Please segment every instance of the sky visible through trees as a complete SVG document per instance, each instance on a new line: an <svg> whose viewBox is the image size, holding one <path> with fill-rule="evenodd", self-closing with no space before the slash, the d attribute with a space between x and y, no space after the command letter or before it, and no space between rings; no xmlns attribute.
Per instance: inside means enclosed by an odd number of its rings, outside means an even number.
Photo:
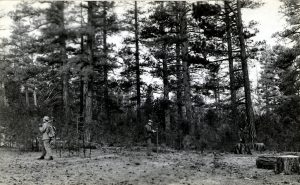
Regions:
<svg viewBox="0 0 300 185"><path fill-rule="evenodd" d="M299 50L299 2L295 0L289 1L285 0L275 1L241 0L225 1L211 1L179 2L175 1L147 2L134 1L124 2L102 1L81 1L17 2L0 1L4 12L1 22L1 49L0 58L1 106L1 142L24 147L29 145L38 134L35 126L43 115L49 115L58 129L58 136L61 140L105 144L110 145L143 144L145 135L144 126L150 118L159 132L159 144L178 149L229 149L231 145L238 142L249 143L262 142L273 148L281 148L283 143L292 143L284 147L297 149L300 135L294 131L299 128L300 95ZM18 130L19 126L24 127L23 133Z"/></svg>
<svg viewBox="0 0 300 185"><path fill-rule="evenodd" d="M278 0L270 1L264 0L264 5L256 9L247 9L243 10L243 17L245 22L249 21L254 20L258 22L257 28L260 30L254 38L256 40L267 40L268 44L275 46L277 38L272 37L274 33L278 31L282 31L283 26L286 24L282 14L280 14L280 8L281 2ZM10 34L10 30L9 28L12 22L9 17L6 16L1 19L1 28L0 33L2 37L8 37ZM2 12L7 12L13 10L16 5L20 1L6 1L2 0L4 1L0 1L0 5ZM250 70L250 77L253 81L254 84L256 84L259 71L260 67L259 66L254 69ZM115 11L121 13L124 11L124 7L127 7L126 3L116 1L118 5L115 7ZM119 41L119 37L115 35L112 39L119 48L121 44ZM150 78L149 82L156 79Z"/></svg>

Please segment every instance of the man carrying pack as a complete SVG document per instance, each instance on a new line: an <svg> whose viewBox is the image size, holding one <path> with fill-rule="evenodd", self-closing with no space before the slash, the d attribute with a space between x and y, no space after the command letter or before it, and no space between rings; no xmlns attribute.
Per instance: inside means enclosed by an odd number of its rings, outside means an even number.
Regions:
<svg viewBox="0 0 300 185"><path fill-rule="evenodd" d="M39 130L42 134L43 149L42 150L42 156L39 158L37 158L41 160L46 158L45 157L47 154L48 156L48 160L53 160L53 158L51 148L51 143L54 138L53 138L55 134L53 133L56 131L52 129L54 129L50 121L50 118L48 116L44 116L42 124L39 124Z"/></svg>
<svg viewBox="0 0 300 185"><path fill-rule="evenodd" d="M149 156L151 155L152 147L153 147L151 139L152 139L152 135L157 132L154 130L153 130L152 126L152 122L151 118L145 126L146 132L147 149L147 155Z"/></svg>

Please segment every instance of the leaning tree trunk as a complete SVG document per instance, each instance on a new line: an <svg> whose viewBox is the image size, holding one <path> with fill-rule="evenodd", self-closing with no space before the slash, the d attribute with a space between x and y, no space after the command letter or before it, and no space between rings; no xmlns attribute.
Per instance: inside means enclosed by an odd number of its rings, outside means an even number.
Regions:
<svg viewBox="0 0 300 185"><path fill-rule="evenodd" d="M227 41L228 55L229 69L230 85L231 111L231 117L233 125L233 129L236 133L238 132L238 128L236 120L237 111L236 96L235 82L234 71L233 59L232 46L232 38L231 31L232 33L230 19L229 13L231 12L229 10L230 6L228 1L226 0L224 1L225 7L225 13L226 31L226 37Z"/></svg>
<svg viewBox="0 0 300 185"><path fill-rule="evenodd" d="M237 16L237 26L239 34L240 50L242 67L244 82L245 99L246 107L247 125L249 129L249 134L250 142L253 144L256 137L256 134L254 122L254 117L252 104L251 95L250 82L249 78L247 61L246 50L242 21L241 14L241 4L240 0L237 0L237 11L238 9Z"/></svg>

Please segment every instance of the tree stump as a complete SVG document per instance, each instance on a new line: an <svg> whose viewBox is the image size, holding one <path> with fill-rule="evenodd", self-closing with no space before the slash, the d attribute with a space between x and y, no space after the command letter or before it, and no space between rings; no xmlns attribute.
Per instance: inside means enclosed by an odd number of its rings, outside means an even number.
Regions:
<svg viewBox="0 0 300 185"><path fill-rule="evenodd" d="M233 151L235 154L247 154L252 155L251 149L250 148L248 144L244 143L237 143L234 148Z"/></svg>
<svg viewBox="0 0 300 185"><path fill-rule="evenodd" d="M265 144L263 143L254 143L253 149L256 151L257 151L261 152L266 150Z"/></svg>
<svg viewBox="0 0 300 185"><path fill-rule="evenodd" d="M278 156L277 158L275 172L276 174L283 173L287 175L295 173L299 173L300 172L299 161L299 156L291 155L285 155L283 156Z"/></svg>
<svg viewBox="0 0 300 185"><path fill-rule="evenodd" d="M277 157L275 156L259 156L256 160L256 164L257 168L268 169L276 170L275 169L277 161Z"/></svg>

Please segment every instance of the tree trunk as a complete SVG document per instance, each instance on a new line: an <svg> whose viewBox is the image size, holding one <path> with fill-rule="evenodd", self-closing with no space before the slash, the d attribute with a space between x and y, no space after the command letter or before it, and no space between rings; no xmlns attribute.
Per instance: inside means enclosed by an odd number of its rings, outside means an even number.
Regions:
<svg viewBox="0 0 300 185"><path fill-rule="evenodd" d="M108 57L107 42L107 3L105 0L103 3L103 42L104 64L103 72L104 74L104 94L105 110L106 118L111 128L112 128L110 124L111 124L110 111L109 98L108 81L108 62L107 55Z"/></svg>
<svg viewBox="0 0 300 185"><path fill-rule="evenodd" d="M249 78L247 61L246 50L242 21L241 14L241 4L240 0L237 0L237 11L238 9L237 16L237 26L239 34L239 39L241 52L241 59L244 82L244 85L246 109L247 122L247 126L249 130L249 138L251 143L253 144L255 139L256 139L256 134L254 122L254 116L252 104L251 95L250 82Z"/></svg>
<svg viewBox="0 0 300 185"><path fill-rule="evenodd" d="M81 74L80 79L80 96L79 119L79 129L81 134L80 135L83 133L84 129L83 130L84 122L84 105L85 87L84 83L85 84L84 76L85 75ZM81 32L80 44L80 48L81 60L82 64L84 62L83 58L84 50L84 37L82 33ZM83 20L82 3L80 7L81 11L81 29L83 29ZM83 138L84 137L80 138L83 139Z"/></svg>
<svg viewBox="0 0 300 185"><path fill-rule="evenodd" d="M29 107L29 98L28 87L26 84L24 87L25 94L25 98L26 106Z"/></svg>
<svg viewBox="0 0 300 185"><path fill-rule="evenodd" d="M83 76L79 77L81 78L80 81L80 96L79 111L79 130L82 134L83 129L84 115L84 97L85 93L84 95L85 88Z"/></svg>
<svg viewBox="0 0 300 185"><path fill-rule="evenodd" d="M265 96L265 98L266 102L265 100L266 106L265 105L266 108L266 115L269 116L271 112L270 105L270 94L268 85L266 83L265 88L265 93L266 91Z"/></svg>
<svg viewBox="0 0 300 185"><path fill-rule="evenodd" d="M232 33L231 27L229 13L230 13L229 9L230 9L229 5L230 6L228 1L224 1L225 7L225 15L226 31L226 35L228 51L229 70L230 82L231 108L231 116L233 124L233 129L236 133L237 135L238 130L238 126L236 120L237 111L236 96L236 91L234 73L233 57L232 50L232 38L231 31Z"/></svg>
<svg viewBox="0 0 300 185"><path fill-rule="evenodd" d="M92 123L93 97L93 79L92 74L94 67L93 68L94 62L94 54L95 34L95 28L94 23L95 25L93 14L94 10L93 10L96 5L96 3L92 1L88 1L88 27L89 33L88 31L87 46L88 59L89 65L88 64L89 72L84 84L85 88L85 139L88 143L90 140L90 127Z"/></svg>
<svg viewBox="0 0 300 185"><path fill-rule="evenodd" d="M165 124L166 134L167 143L170 144L170 122L170 118L169 99L169 75L168 70L167 55L166 51L167 45L166 41L163 41L162 46L162 50L163 56L162 60L163 66L163 92L165 105L164 110L164 120ZM165 33L165 26L162 24L160 24L160 31L161 33ZM164 2L160 2L161 10L164 10Z"/></svg>
<svg viewBox="0 0 300 185"><path fill-rule="evenodd" d="M3 103L6 107L6 92L5 94L6 90L5 92L5 86L4 82L1 82L1 89L2 93L1 91L2 100L0 100L4 102Z"/></svg>
<svg viewBox="0 0 300 185"><path fill-rule="evenodd" d="M183 137L182 122L183 124L183 109L182 104L183 106L182 97L182 67L180 57L180 47L179 43L176 43L176 64L176 74L177 82L176 87L177 87L176 91L176 95L177 101L176 99L177 109L177 115L178 113L177 122L177 127L179 138L179 146L181 146L181 142Z"/></svg>
<svg viewBox="0 0 300 185"><path fill-rule="evenodd" d="M138 10L137 1L135 1L134 17L135 23L135 45L136 49L135 53L136 71L136 89L137 107L137 125L140 124L141 124L141 112L140 108L141 104L141 100L140 83L140 71L139 54L139 31L138 14Z"/></svg>
<svg viewBox="0 0 300 185"><path fill-rule="evenodd" d="M188 134L194 135L194 127L192 123L191 116L191 107L192 109L191 103L190 84L189 66L187 60L186 60L188 53L188 49L187 30L187 16L185 10L186 12L186 2L180 2L180 3L182 7L180 18L181 32L181 38L184 39L184 43L183 41L181 52L182 56L182 62L183 70L182 68L183 78L184 93L185 107L185 118L186 122L188 125Z"/></svg>
<svg viewBox="0 0 300 185"><path fill-rule="evenodd" d="M295 174L293 173L299 174L300 170L299 163L299 156L291 155L284 155L286 156L281 156L277 157L275 172L276 174L283 173L286 175Z"/></svg>
<svg viewBox="0 0 300 185"><path fill-rule="evenodd" d="M179 147L180 150L183 142L183 135L187 134L183 128L184 124L183 112L183 85L182 87L183 80L181 54L181 45L180 41L181 33L181 27L180 25L176 25L177 40L175 45L176 63L176 79L177 77L176 87L177 109L178 117L177 117L178 143L177 143ZM176 18L177 22L180 22L180 14L179 12L175 12L176 14ZM175 7L177 7L179 6L181 2L175 2Z"/></svg>
<svg viewBox="0 0 300 185"><path fill-rule="evenodd" d="M178 40L175 45L176 63L176 75L177 81L176 86L177 86L176 90L177 106L177 111L178 115L177 124L179 128L179 130L183 130L180 127L181 124L183 119L183 113L182 104L183 106L182 97L182 66L180 58L180 44ZM180 34L180 27L178 24L176 27L176 31L178 34L178 38L180 37L179 32ZM179 16L178 11L176 15L177 22L179 22ZM179 2L175 2L176 8L179 4ZM182 137L181 135L180 137Z"/></svg>
<svg viewBox="0 0 300 185"><path fill-rule="evenodd" d="M164 117L165 121L166 131L168 134L170 131L170 117L169 100L169 86L168 73L167 62L165 58L163 60L163 76L164 94L164 101L166 106L165 107L164 112L165 110ZM165 52L165 47L164 45L163 52Z"/></svg>
<svg viewBox="0 0 300 185"><path fill-rule="evenodd" d="M8 97L7 99L6 92L5 83L3 83L3 88L4 92L3 90L3 96L4 104L5 106L9 106Z"/></svg>
<svg viewBox="0 0 300 185"><path fill-rule="evenodd" d="M68 65L66 49L66 36L64 35L65 31L65 27L64 20L65 22L64 14L65 4L62 0L61 2L56 2L57 4L57 8L59 8L60 12L59 18L60 18L59 22L59 26L62 31L62 32L60 35L60 52L62 63L63 72L62 73L63 95L63 101L64 117L64 121L67 126L68 124L69 126L71 117L70 116L70 111L69 92L69 67L66 65Z"/></svg>
<svg viewBox="0 0 300 185"><path fill-rule="evenodd" d="M180 58L180 47L178 43L176 43L176 70L177 86L176 90L177 102L177 108L179 119L180 120L182 120L182 114L183 116L182 109L182 77L182 67L181 62L179 56Z"/></svg>
<svg viewBox="0 0 300 185"><path fill-rule="evenodd" d="M36 87L34 87L33 94L34 106L37 107L38 106L37 99Z"/></svg>

